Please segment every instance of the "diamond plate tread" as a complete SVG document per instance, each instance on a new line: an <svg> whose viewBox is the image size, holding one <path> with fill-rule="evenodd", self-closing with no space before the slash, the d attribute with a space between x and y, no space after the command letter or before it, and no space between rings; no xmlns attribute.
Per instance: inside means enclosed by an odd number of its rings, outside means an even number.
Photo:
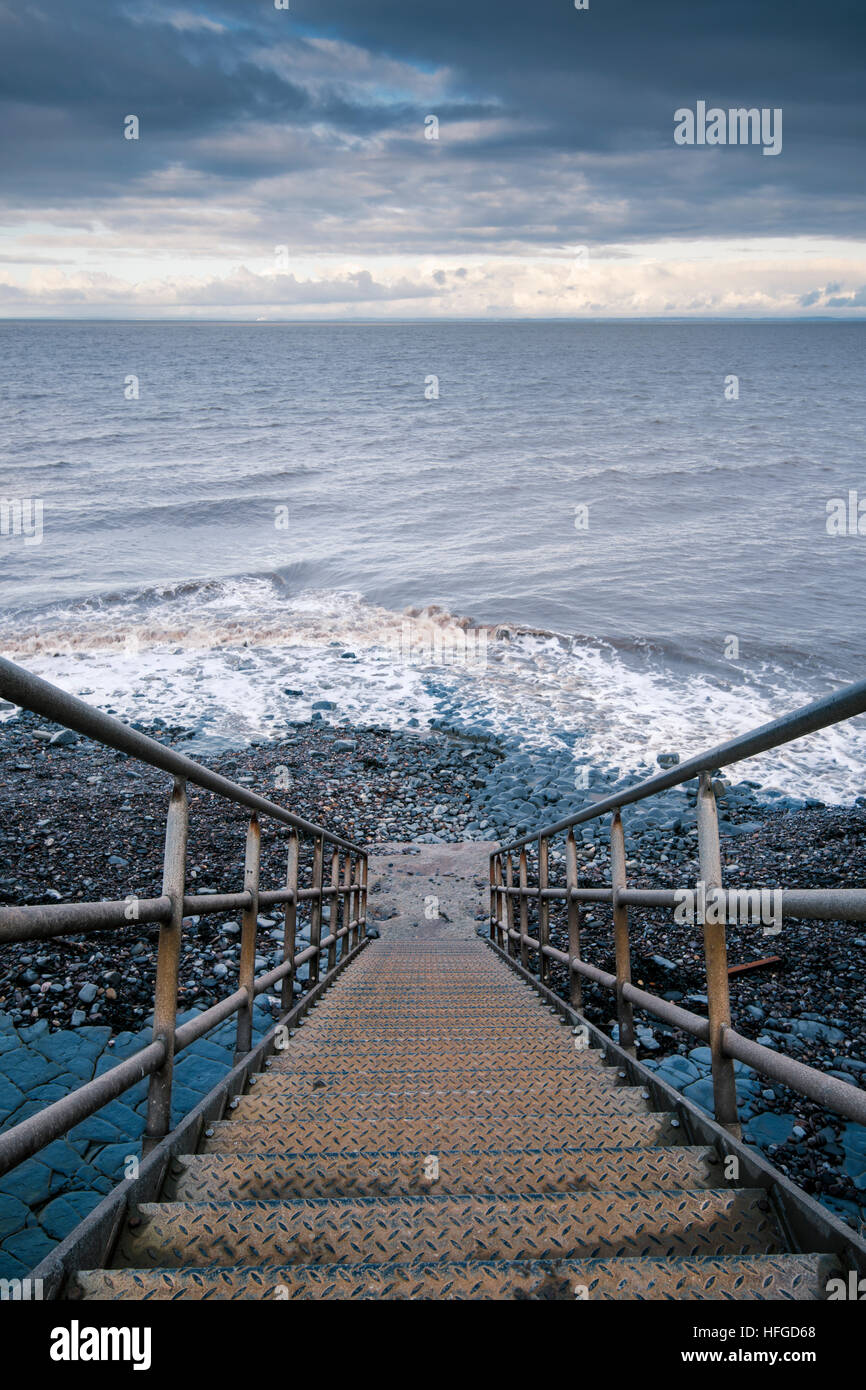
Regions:
<svg viewBox="0 0 866 1390"><path fill-rule="evenodd" d="M316 1119L272 1122L215 1121L206 1131L202 1152L321 1152L424 1147L428 1153L444 1148L464 1149L562 1146L579 1146L582 1139L588 1146L676 1145L684 1136L667 1112L642 1115L588 1116L585 1124L554 1115L522 1118L505 1117L489 1118L470 1116L416 1120L407 1115L389 1121Z"/></svg>
<svg viewBox="0 0 866 1390"><path fill-rule="evenodd" d="M432 1019L428 1022L413 1023L386 1019L380 1014L368 1023L329 1023L325 1026L324 1020L311 1019L309 1025L311 1033L316 1029L316 1037L324 1044L335 1042L366 1042L374 1038L378 1040L399 1043L401 1037L416 1042L429 1038L464 1038L468 1041L490 1039L534 1042L560 1048L570 1035L556 1023L548 1029L510 1019L505 1022L485 1019L481 1015L469 1022L465 1019Z"/></svg>
<svg viewBox="0 0 866 1390"><path fill-rule="evenodd" d="M479 1007L470 1018L467 1010L441 1010L421 1012L401 1011L386 1011L385 1001L381 1006L366 1013L348 1011L327 1015L313 1009L308 1016L309 1024L317 1025L329 1035L377 1035L404 1032L458 1031L468 1033L491 1033L524 1031L530 1036L550 1037L568 1031L568 1021L539 1016L536 1011L520 1013L514 1009L489 1011Z"/></svg>
<svg viewBox="0 0 866 1390"><path fill-rule="evenodd" d="M529 1076L543 1083L573 1084L587 1074L599 1081L619 1081L617 1068L604 1064L599 1053L575 1053L573 1061L569 1055L559 1064L539 1062L528 1072L525 1064L514 1058L495 1057L485 1064L479 1064L476 1058L462 1058L452 1066L433 1067L422 1058L414 1058L414 1064L402 1067L369 1065L357 1067L335 1061L324 1054L317 1057L296 1057L290 1050L264 1072L264 1077L281 1076L315 1089L317 1077L327 1084L364 1087L378 1084L396 1086L406 1079L412 1085L442 1086L452 1084L457 1087L509 1082L519 1091L526 1083Z"/></svg>
<svg viewBox="0 0 866 1390"><path fill-rule="evenodd" d="M571 1036L563 1032L552 1038L533 1034L527 1030L481 1029L470 1032L460 1028L448 1029L391 1032L387 1029L367 1029L360 1033L340 1033L310 1028L300 1036L290 1037L288 1048L295 1049L298 1056L332 1057L345 1062L367 1055L409 1055L421 1060L437 1054L448 1063L464 1059L473 1061L477 1053L502 1058L565 1061L576 1053Z"/></svg>
<svg viewBox="0 0 866 1390"><path fill-rule="evenodd" d="M519 1260L553 1258L606 1258L655 1254L665 1256L776 1253L781 1245L763 1189L709 1190L632 1194L597 1192L560 1196L460 1197L438 1196L365 1199L141 1204L135 1224L127 1223L120 1235L115 1257L116 1265L171 1267L268 1263L339 1264L458 1260Z"/></svg>
<svg viewBox="0 0 866 1390"><path fill-rule="evenodd" d="M723 1167L711 1147L682 1147L670 1149L581 1149L450 1151L437 1154L438 1178L428 1179L427 1150L389 1152L367 1151L357 1154L317 1154L312 1162L308 1154L248 1154L183 1156L174 1161L162 1195L166 1201L190 1201L334 1197L370 1197L426 1194L541 1193L596 1189L636 1191L711 1188L719 1185Z"/></svg>
<svg viewBox="0 0 866 1390"><path fill-rule="evenodd" d="M402 1070L411 1065L432 1070L452 1070L455 1065L454 1049L444 1042L422 1049L408 1041L396 1048L371 1037L348 1044L328 1042L310 1032L290 1038L268 1070L287 1070L320 1068L326 1072L367 1072L372 1069ZM540 1068L573 1068L577 1066L606 1066L601 1053L592 1047L578 1053L572 1037L565 1037L556 1045L524 1040L520 1047L497 1048L489 1033L483 1045L474 1044L470 1052L466 1048L455 1064L461 1068L506 1068L521 1070L527 1075L527 1061Z"/></svg>
<svg viewBox="0 0 866 1390"><path fill-rule="evenodd" d="M414 1034L404 1033L394 1037L364 1035L357 1037L335 1037L324 1032L315 1034L310 1030L290 1038L287 1051L293 1055L358 1062L365 1057L392 1057L398 1066L403 1060L425 1060L438 1053L447 1063L453 1061L455 1052L459 1051L474 1064L480 1058L494 1064L505 1059L544 1060L564 1063L577 1055L570 1035L559 1034L552 1039L530 1038L523 1033L503 1035L498 1029L494 1034L489 1030L468 1035L463 1033Z"/></svg>
<svg viewBox="0 0 866 1390"><path fill-rule="evenodd" d="M332 1000L327 996L311 1003L309 1017L333 1018L376 1014L390 1016L410 1015L428 1016L462 1014L465 1020L482 1019L486 1014L527 1018L549 1027L562 1027L560 1020L567 1020L567 1015L562 1010L526 996L491 1000L492 985L473 993L461 995L453 985L436 992L422 982L389 978L386 987L380 994L368 994L363 1000L356 997L352 985L350 994Z"/></svg>
<svg viewBox="0 0 866 1390"><path fill-rule="evenodd" d="M524 1095L509 1089L493 1093L477 1089L451 1092L427 1090L409 1091L403 1096L372 1092L356 1097L349 1093L330 1093L324 1090L302 1097L287 1095L281 1089L267 1091L263 1085L257 1085L251 1093L238 1098L231 1113L239 1122L282 1121L291 1122L325 1115L328 1121L368 1121L388 1125L409 1120L414 1123L437 1118L470 1116L522 1120L532 1116L580 1123L583 1117L646 1113L651 1109L647 1091L632 1087L582 1088L575 1091L535 1092L530 1085Z"/></svg>
<svg viewBox="0 0 866 1390"><path fill-rule="evenodd" d="M830 1255L787 1255L737 1257L629 1258L511 1262L444 1262L416 1265L304 1266L176 1270L156 1269L97 1270L77 1274L74 1296L87 1300L375 1300L574 1301L579 1297L591 1301L823 1301L828 1281L840 1273L838 1262Z"/></svg>
<svg viewBox="0 0 866 1390"><path fill-rule="evenodd" d="M364 1100L422 1104L432 1098L479 1097L514 1103L516 1097L531 1097L535 1103L543 1099L555 1102L565 1097L572 1103L583 1094L602 1096L628 1091L647 1096L646 1088L621 1086L615 1070L604 1074L589 1068L585 1073L575 1069L553 1077L540 1077L533 1071L527 1075L525 1070L503 1077L494 1072L457 1077L444 1071L420 1081L417 1076L396 1075L389 1079L370 1074L359 1076L351 1073L298 1075L265 1073L254 1085L250 1095L307 1105L311 1100L325 1102L332 1099L360 1101Z"/></svg>
<svg viewBox="0 0 866 1390"><path fill-rule="evenodd" d="M389 1008L387 994L371 999L368 1004L361 1005L353 997L311 1006L309 1017L330 1024L337 1022L356 1022L362 1025L383 1021L383 1009L387 1006L387 1017L384 1021L423 1020L457 1020L468 1023L466 1002L478 1003L479 1021L489 1018L495 1021L514 1021L515 1025L526 1022L546 1028L567 1026L568 1020L564 1015L532 1001L466 1001L455 1000L450 990L440 1003L428 1000L426 1004L413 1005L411 1001L393 1002Z"/></svg>

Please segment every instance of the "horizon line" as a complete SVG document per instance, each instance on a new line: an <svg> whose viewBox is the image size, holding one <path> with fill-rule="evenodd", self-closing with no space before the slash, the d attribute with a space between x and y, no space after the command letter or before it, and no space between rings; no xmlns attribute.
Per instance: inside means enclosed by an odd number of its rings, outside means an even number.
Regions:
<svg viewBox="0 0 866 1390"><path fill-rule="evenodd" d="M0 314L0 324L60 323L145 324L196 326L244 326L263 327L286 326L392 326L454 324L602 324L777 323L866 324L866 313L858 313L845 318L827 314L781 315L724 315L606 316L457 316L400 318L384 317L356 318L352 317L282 318L243 317L235 318L195 318L158 316L150 317L101 315L87 316L25 315L8 316Z"/></svg>

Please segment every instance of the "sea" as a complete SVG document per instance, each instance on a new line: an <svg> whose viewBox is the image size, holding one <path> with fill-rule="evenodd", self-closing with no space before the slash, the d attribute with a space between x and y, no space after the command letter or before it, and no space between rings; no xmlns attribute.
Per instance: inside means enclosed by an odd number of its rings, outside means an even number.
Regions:
<svg viewBox="0 0 866 1390"><path fill-rule="evenodd" d="M811 321L305 323L62 322L0 321L0 651L12 660L121 717L195 727L201 750L276 738L324 701L331 721L425 731L433 725L484 733L625 772L649 768L663 752L688 756L864 677L866 324ZM788 793L846 805L865 790L866 719L860 718L734 769Z"/></svg>

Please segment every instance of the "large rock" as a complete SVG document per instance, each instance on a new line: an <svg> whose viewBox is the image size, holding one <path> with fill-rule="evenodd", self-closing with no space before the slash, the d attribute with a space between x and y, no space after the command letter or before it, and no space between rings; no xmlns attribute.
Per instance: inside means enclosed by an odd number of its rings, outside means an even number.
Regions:
<svg viewBox="0 0 866 1390"><path fill-rule="evenodd" d="M762 1145L781 1144L791 1137L797 1121L794 1115L786 1113L781 1115L770 1112L763 1112L756 1115L749 1121L744 1134L746 1141Z"/></svg>
<svg viewBox="0 0 866 1390"><path fill-rule="evenodd" d="M75 1192L58 1196L46 1205L39 1214L38 1220L43 1232L54 1240L61 1240L72 1231L79 1222L87 1216L102 1199L102 1194L97 1192Z"/></svg>

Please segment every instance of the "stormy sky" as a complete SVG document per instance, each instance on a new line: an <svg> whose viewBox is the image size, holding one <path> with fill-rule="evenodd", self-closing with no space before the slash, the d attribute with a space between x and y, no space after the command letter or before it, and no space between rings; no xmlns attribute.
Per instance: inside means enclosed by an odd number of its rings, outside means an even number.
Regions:
<svg viewBox="0 0 866 1390"><path fill-rule="evenodd" d="M695 0L593 0L581 11L569 0L300 0L278 10L272 0L223 0L183 6L136 0L0 1L0 316L259 318L745 315L861 317L866 311L866 120L864 114L866 14L859 0L705 3ZM701 103L724 111L741 107L782 110L783 149L767 158L759 145L681 146L674 142L675 112ZM138 118L138 139L125 139L129 116Z"/></svg>

